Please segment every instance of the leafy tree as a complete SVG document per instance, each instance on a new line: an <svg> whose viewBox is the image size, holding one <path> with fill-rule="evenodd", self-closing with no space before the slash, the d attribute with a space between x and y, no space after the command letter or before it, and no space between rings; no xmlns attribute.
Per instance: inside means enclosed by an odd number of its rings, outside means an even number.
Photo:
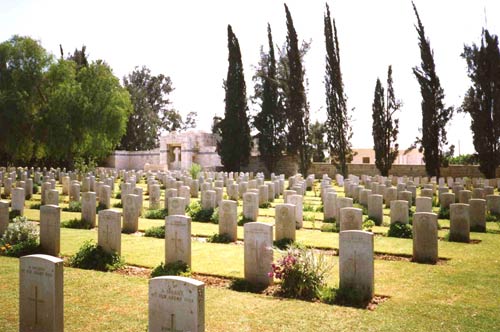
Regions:
<svg viewBox="0 0 500 332"><path fill-rule="evenodd" d="M348 169L347 164L352 160L353 154L350 141L352 134L352 130L349 123L350 119L348 115L346 102L347 98L345 94L340 66L340 60L339 45L335 20L331 18L330 13L329 6L326 4L326 13L324 17L324 29L326 48L326 63L325 82L326 94L327 116L326 127L332 163L336 165L343 177L348 175Z"/></svg>
<svg viewBox="0 0 500 332"><path fill-rule="evenodd" d="M285 134L286 119L284 116L284 111L279 93L279 84L277 76L277 64L274 51L271 28L268 23L268 37L269 53L267 54L261 50L261 59L256 73L253 79L256 82L254 87L255 93L252 99L260 105L261 110L254 118L253 125L259 132L257 136L259 140L259 147L260 157L264 162L267 168L271 172L275 172L276 164L286 147L286 132Z"/></svg>
<svg viewBox="0 0 500 332"><path fill-rule="evenodd" d="M216 126L216 130L220 130L221 139L218 145L218 150L220 154L222 163L227 171L239 171L241 167L248 164L251 146L251 140L247 112L246 86L243 71L239 41L228 24L228 46L229 54L228 61L229 63L227 77L223 84L225 91L225 112L224 117Z"/></svg>
<svg viewBox="0 0 500 332"><path fill-rule="evenodd" d="M444 91L440 84L439 78L436 73L434 59L429 40L425 37L425 31L414 3L412 3L417 20L416 28L419 38L419 44L422 63L420 67L414 67L413 72L419 83L422 97L422 101L421 105L422 109L422 138L417 138L415 144L420 144L419 152L423 151L426 170L428 176L440 176L440 168L443 157L443 148L447 143L446 130L446 126L453 114L453 107L446 108L443 101L444 97Z"/></svg>
<svg viewBox="0 0 500 332"><path fill-rule="evenodd" d="M462 56L467 61L468 71L468 75L472 82L472 85L467 92L462 107L462 111L468 113L471 117L471 129L473 133L473 141L479 162L479 170L488 178L496 178L496 169L500 164L500 53L498 43L498 36L492 35L485 29L482 34L481 45L465 46Z"/></svg>
<svg viewBox="0 0 500 332"><path fill-rule="evenodd" d="M398 155L398 147L397 140L399 119L392 119L396 111L400 109L401 105L400 101L396 100L393 87L392 72L392 65L388 67L387 87L387 95L385 95L384 89L379 79L377 79L374 96L374 101L372 106L373 112L373 135L375 155L375 163L382 176L388 176L388 173L392 166Z"/></svg>
<svg viewBox="0 0 500 332"><path fill-rule="evenodd" d="M324 151L328 149L327 143L325 141L326 130L326 126L322 123L316 120L316 122L310 124L308 141L312 155L313 162L323 162L326 160Z"/></svg>
<svg viewBox="0 0 500 332"><path fill-rule="evenodd" d="M191 112L184 123L179 112L172 108L168 96L173 90L172 83L170 77L160 74L156 76L151 74L151 70L144 66L141 68L135 68L133 72L123 79L124 86L130 94L133 106L133 112L130 116L127 125L127 130L121 141L119 148L127 151L149 150L157 147L160 144L158 138L162 129L169 131L194 127L196 113Z"/></svg>
<svg viewBox="0 0 500 332"><path fill-rule="evenodd" d="M37 153L38 146L33 138L37 129L37 124L40 108L46 101L43 91L44 74L47 70L51 62L51 57L39 43L31 38L16 36L0 44L0 160L1 164L28 162L32 160Z"/></svg>
<svg viewBox="0 0 500 332"><path fill-rule="evenodd" d="M285 5L287 27L286 50L286 72L284 92L286 98L284 99L286 112L288 120L288 134L287 138L288 144L288 151L293 154L297 154L299 159L299 170L302 174L306 174L311 162L309 148L307 143L309 124L309 106L307 101L304 83L304 78L303 59L301 51L299 48L297 35L290 12L286 4Z"/></svg>

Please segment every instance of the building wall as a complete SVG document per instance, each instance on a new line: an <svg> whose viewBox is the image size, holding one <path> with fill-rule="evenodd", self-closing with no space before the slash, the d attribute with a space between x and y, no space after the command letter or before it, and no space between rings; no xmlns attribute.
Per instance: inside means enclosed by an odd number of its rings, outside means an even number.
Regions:
<svg viewBox="0 0 500 332"><path fill-rule="evenodd" d="M157 165L160 163L160 153L159 149L148 151L116 151L108 158L105 166L118 169L125 169L129 170L134 169L139 170L143 170L146 164Z"/></svg>

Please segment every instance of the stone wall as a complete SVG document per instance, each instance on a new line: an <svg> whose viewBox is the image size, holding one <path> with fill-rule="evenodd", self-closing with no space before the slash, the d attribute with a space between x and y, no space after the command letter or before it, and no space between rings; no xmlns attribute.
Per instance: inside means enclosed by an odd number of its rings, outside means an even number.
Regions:
<svg viewBox="0 0 500 332"><path fill-rule="evenodd" d="M105 166L118 169L125 169L129 170L134 169L139 170L143 170L145 164L149 164L156 165L160 163L160 153L159 149L148 151L116 151L108 158Z"/></svg>

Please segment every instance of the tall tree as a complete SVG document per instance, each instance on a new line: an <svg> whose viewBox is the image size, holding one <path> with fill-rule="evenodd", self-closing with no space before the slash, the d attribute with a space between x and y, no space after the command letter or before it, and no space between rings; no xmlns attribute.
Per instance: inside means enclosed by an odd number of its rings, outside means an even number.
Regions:
<svg viewBox="0 0 500 332"><path fill-rule="evenodd" d="M264 53L261 49L261 59L255 75L253 79L255 82L253 100L260 105L260 112L254 117L253 126L260 132L257 134L260 157L264 162L269 172L274 172L276 167L277 162L285 149L286 143L286 132L285 134L286 119L280 96L278 91L279 85L277 74L277 65L275 55L271 29L268 23L268 39L269 53Z"/></svg>
<svg viewBox="0 0 500 332"><path fill-rule="evenodd" d="M340 58L339 45L335 20L331 18L328 3L326 6L326 13L324 16L324 29L326 48L326 63L325 82L326 94L327 116L326 127L332 163L336 165L340 173L346 177L348 174L348 168L347 164L352 161L353 153L351 146L350 140L352 136L352 130L349 123L350 118L347 111L346 98L340 65Z"/></svg>
<svg viewBox="0 0 500 332"><path fill-rule="evenodd" d="M416 29L419 37L419 44L422 63L420 67L414 67L413 72L419 82L422 98L421 106L422 108L422 127L421 129L422 137L416 139L416 144L420 144L419 150L423 152L427 176L440 176L440 168L443 158L443 150L447 142L446 126L453 114L453 107L446 108L443 101L444 97L444 91L440 84L439 78L436 73L434 59L429 40L426 37L424 29L417 10L415 4L412 2L417 21Z"/></svg>
<svg viewBox="0 0 500 332"><path fill-rule="evenodd" d="M397 140L399 120L393 118L396 111L400 109L401 105L400 101L396 100L393 87L392 72L392 66L388 66L387 89L387 95L385 95L384 89L379 79L377 79L374 96L374 101L372 107L373 126L372 131L374 143L375 157L375 163L382 176L388 176L388 173L392 166L398 155L398 147Z"/></svg>
<svg viewBox="0 0 500 332"><path fill-rule="evenodd" d="M161 74L155 76L151 74L151 70L144 66L140 68L135 68L133 72L123 79L124 86L130 94L133 106L133 112L130 116L127 125L127 130L121 141L119 148L128 151L149 150L158 147L159 143L158 138L162 129L169 131L183 129L186 125L178 111L172 108L169 98L169 94L173 91L172 82L169 76ZM187 127L194 127L192 112L185 121L188 123Z"/></svg>
<svg viewBox="0 0 500 332"><path fill-rule="evenodd" d="M462 110L470 115L472 120L471 125L471 129L473 133L473 141L475 149L478 155L480 171L488 178L496 178L496 169L500 164L500 54L497 35L492 35L485 29L482 36L481 45L464 46L464 50L462 57L466 60L468 68L468 75L472 82L472 85L467 92L462 106Z"/></svg>
<svg viewBox="0 0 500 332"><path fill-rule="evenodd" d="M321 124L317 119L316 122L310 124L309 131L308 143L309 143L312 155L313 162L324 162L326 160L324 151L328 149L328 147L325 139L326 131L326 127L323 122Z"/></svg>
<svg viewBox="0 0 500 332"><path fill-rule="evenodd" d="M246 94L246 86L244 76L240 49L238 40L232 30L232 26L228 25L228 47L229 53L228 60L229 64L228 69L227 78L224 82L225 96L225 110L224 117L218 124L221 136L221 139L218 144L218 150L220 154L222 163L227 171L240 171L241 167L248 164L251 146L250 130L247 113L248 108Z"/></svg>
<svg viewBox="0 0 500 332"><path fill-rule="evenodd" d="M290 12L285 3L286 20L287 24L286 54L288 69L288 75L286 85L286 93L285 106L288 119L288 134L287 138L288 144L288 151L293 154L297 154L299 161L299 171L305 175L311 163L309 147L307 143L309 124L309 112L304 83L304 74L302 54L299 48L297 35Z"/></svg>

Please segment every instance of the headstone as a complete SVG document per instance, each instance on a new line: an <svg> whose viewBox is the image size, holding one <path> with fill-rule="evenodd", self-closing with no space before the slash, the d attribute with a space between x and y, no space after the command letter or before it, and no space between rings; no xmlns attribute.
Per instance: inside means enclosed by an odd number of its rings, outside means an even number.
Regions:
<svg viewBox="0 0 500 332"><path fill-rule="evenodd" d="M201 332L205 332L205 291L203 282L190 278L175 276L163 276L150 279L149 284L149 307L148 332L161 332L165 331L176 332L186 331Z"/></svg>
<svg viewBox="0 0 500 332"><path fill-rule="evenodd" d="M432 211L432 199L428 197L417 197L416 200L416 212L426 212L431 213Z"/></svg>
<svg viewBox="0 0 500 332"><path fill-rule="evenodd" d="M201 197L201 201L202 209L214 209L216 206L216 192L213 190L204 190L206 191L202 191Z"/></svg>
<svg viewBox="0 0 500 332"><path fill-rule="evenodd" d="M247 192L243 194L243 217L250 220L255 221L257 221L259 209L258 204L258 195L255 193L249 192Z"/></svg>
<svg viewBox="0 0 500 332"><path fill-rule="evenodd" d="M139 217L142 215L143 209L143 188L139 187L135 187L132 194L137 195L137 205L138 209Z"/></svg>
<svg viewBox="0 0 500 332"><path fill-rule="evenodd" d="M191 218L186 216L174 215L166 217L165 230L165 264L172 263L179 261L186 263L189 266L191 266Z"/></svg>
<svg viewBox="0 0 500 332"><path fill-rule="evenodd" d="M486 201L483 199L469 199L469 210L470 226L470 230L476 232L486 232Z"/></svg>
<svg viewBox="0 0 500 332"><path fill-rule="evenodd" d="M397 222L404 224L408 224L409 220L409 209L408 202L406 201L396 200L391 202L390 213L391 224L393 224Z"/></svg>
<svg viewBox="0 0 500 332"><path fill-rule="evenodd" d="M5 201L0 201L0 236L1 238L6 230L7 230L9 222L9 202Z"/></svg>
<svg viewBox="0 0 500 332"><path fill-rule="evenodd" d="M161 193L160 189L160 185L156 184L152 185L149 194L149 209L154 210L160 209L160 197Z"/></svg>
<svg viewBox="0 0 500 332"><path fill-rule="evenodd" d="M268 202L269 200L269 190L267 185L261 185L258 187L259 191L259 206Z"/></svg>
<svg viewBox="0 0 500 332"><path fill-rule="evenodd" d="M459 193L459 203L468 204L469 204L469 201L472 197L472 192L468 190L460 190Z"/></svg>
<svg viewBox="0 0 500 332"><path fill-rule="evenodd" d="M110 253L115 252L119 255L121 255L121 213L118 211L108 209L99 211L98 218L99 223L98 226L98 245L102 247L106 251Z"/></svg>
<svg viewBox="0 0 500 332"><path fill-rule="evenodd" d="M362 210L358 208L346 207L340 209L340 231L355 230L362 230Z"/></svg>
<svg viewBox="0 0 500 332"><path fill-rule="evenodd" d="M353 207L353 200L352 198L342 197L337 197L336 202L336 214L337 212L336 219L336 224L339 229L340 226L340 209L344 208L345 207Z"/></svg>
<svg viewBox="0 0 500 332"><path fill-rule="evenodd" d="M93 229L96 225L96 194L93 192L88 191L90 192L84 192L82 195L82 219L90 223L90 224Z"/></svg>
<svg viewBox="0 0 500 332"><path fill-rule="evenodd" d="M496 215L500 215L500 196L498 195L487 195L486 198L487 209L490 214Z"/></svg>
<svg viewBox="0 0 500 332"><path fill-rule="evenodd" d="M379 226L382 225L383 221L383 196L381 195L377 195L373 194L368 196L368 217L373 220L374 220L375 224Z"/></svg>
<svg viewBox="0 0 500 332"><path fill-rule="evenodd" d="M13 211L19 211L20 215L23 216L24 214L25 195L25 191L24 188L14 188L12 191L12 196L11 207Z"/></svg>
<svg viewBox="0 0 500 332"><path fill-rule="evenodd" d="M104 205L106 209L112 208L111 207L111 187L107 185L100 185L99 188L100 192L99 197L99 202ZM122 200L122 201L124 205L124 200L125 198L124 196ZM132 192L130 191L126 191L130 193ZM125 194L125 196L127 195L129 194ZM122 194L123 196L123 191Z"/></svg>
<svg viewBox="0 0 500 332"><path fill-rule="evenodd" d="M484 189L482 188L474 188L472 191L472 198L486 199L485 198Z"/></svg>
<svg viewBox="0 0 500 332"><path fill-rule="evenodd" d="M19 331L48 332L60 332L64 331L63 277L63 260L59 258L47 255L29 255L20 258L19 282Z"/></svg>
<svg viewBox="0 0 500 332"><path fill-rule="evenodd" d="M428 197L433 198L434 191L432 190L434 189L421 189L421 193L420 196L423 197Z"/></svg>
<svg viewBox="0 0 500 332"><path fill-rule="evenodd" d="M271 265L273 261L273 226L265 223L257 222L251 222L244 225L244 272L245 280L253 284L258 284L266 286L272 284L273 278L268 275L272 272Z"/></svg>
<svg viewBox="0 0 500 332"><path fill-rule="evenodd" d="M449 206L454 203L455 203L455 194L453 193L442 193L440 197L440 204L441 208L444 208L449 209Z"/></svg>
<svg viewBox="0 0 500 332"><path fill-rule="evenodd" d="M54 205L58 206L59 204L59 194L58 190L52 189L48 189L46 192L46 205Z"/></svg>
<svg viewBox="0 0 500 332"><path fill-rule="evenodd" d="M303 196L299 195L288 195L286 201L286 203L295 205L295 211L294 215L295 215L296 228L298 229L302 228L303 224Z"/></svg>
<svg viewBox="0 0 500 332"><path fill-rule="evenodd" d="M372 299L374 294L374 250L373 233L355 230L344 231L339 233L339 263L340 289L347 290L356 290L360 295L361 299L368 301Z"/></svg>
<svg viewBox="0 0 500 332"><path fill-rule="evenodd" d="M30 178L26 180L25 190L26 198L26 199L30 200L32 198L33 194L33 179Z"/></svg>
<svg viewBox="0 0 500 332"><path fill-rule="evenodd" d="M275 240L278 241L284 239L289 239L295 242L296 224L296 216L295 218L296 210L296 206L292 204L277 204L275 207Z"/></svg>
<svg viewBox="0 0 500 332"><path fill-rule="evenodd" d="M333 192L327 192L326 195L324 202L323 208L324 216L324 220L331 220L335 219L336 215L336 203L337 193Z"/></svg>
<svg viewBox="0 0 500 332"><path fill-rule="evenodd" d="M79 202L80 200L80 184L76 183L72 183L70 187L70 202Z"/></svg>
<svg viewBox="0 0 500 332"><path fill-rule="evenodd" d="M360 191L359 198L359 203L364 206L367 207L368 203L368 196L372 194L372 190L368 189L364 189Z"/></svg>
<svg viewBox="0 0 500 332"><path fill-rule="evenodd" d="M219 209L219 234L227 234L231 240L233 242L237 240L237 203L232 200L222 200Z"/></svg>
<svg viewBox="0 0 500 332"><path fill-rule="evenodd" d="M133 194L129 194L124 198L123 209L123 232L128 233L134 233L138 231L139 211L137 204L138 196Z"/></svg>
<svg viewBox="0 0 500 332"><path fill-rule="evenodd" d="M470 227L469 206L468 204L456 203L450 205L450 229L449 240L452 242L464 242L468 243L470 240Z"/></svg>
<svg viewBox="0 0 500 332"><path fill-rule="evenodd" d="M406 191L407 190L403 191L399 191L398 194L398 200L400 200L407 201L409 206L411 207L413 203L412 194L410 191Z"/></svg>
<svg viewBox="0 0 500 332"><path fill-rule="evenodd" d="M398 199L398 193L397 188L391 187L387 188L386 187L384 198L386 206L386 207L390 207L391 206L391 202Z"/></svg>
<svg viewBox="0 0 500 332"><path fill-rule="evenodd" d="M53 205L42 205L40 208L40 246L43 252L48 255L54 256L58 256L60 252L60 216L61 210L59 206Z"/></svg>
<svg viewBox="0 0 500 332"><path fill-rule="evenodd" d="M170 197L168 200L168 215L185 215L185 198L183 197Z"/></svg>
<svg viewBox="0 0 500 332"><path fill-rule="evenodd" d="M437 215L434 213L422 212L418 212L413 215L413 261L420 263L428 263L435 264L438 259L438 242Z"/></svg>

